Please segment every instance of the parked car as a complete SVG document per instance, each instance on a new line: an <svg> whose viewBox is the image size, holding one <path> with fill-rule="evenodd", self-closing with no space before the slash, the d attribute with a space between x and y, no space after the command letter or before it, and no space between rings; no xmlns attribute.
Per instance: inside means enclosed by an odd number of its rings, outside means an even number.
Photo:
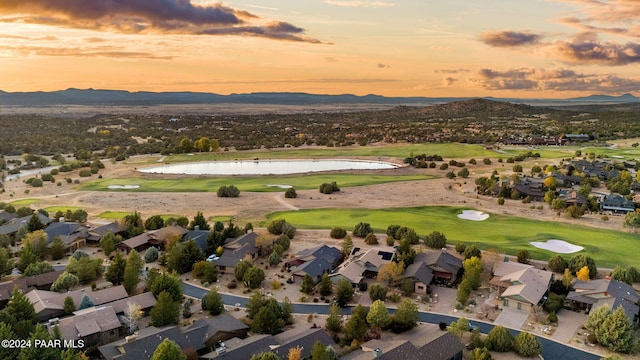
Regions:
<svg viewBox="0 0 640 360"><path fill-rule="evenodd" d="M213 254L209 256L206 260L210 262L220 259L219 258L217 255Z"/></svg>

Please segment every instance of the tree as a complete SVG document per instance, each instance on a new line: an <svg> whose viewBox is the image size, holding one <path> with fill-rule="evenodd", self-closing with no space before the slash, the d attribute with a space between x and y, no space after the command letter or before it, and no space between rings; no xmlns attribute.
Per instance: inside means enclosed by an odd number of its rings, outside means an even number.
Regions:
<svg viewBox="0 0 640 360"><path fill-rule="evenodd" d="M38 324L28 338L28 340L31 346L26 346L21 348L18 355L18 360L45 359L57 359L60 355L60 350L53 347L45 346L36 346L35 343L37 339L42 343L48 343L52 338L44 325Z"/></svg>
<svg viewBox="0 0 640 360"><path fill-rule="evenodd" d="M285 198L297 198L297 195L296 190L292 187L288 187L284 194Z"/></svg>
<svg viewBox="0 0 640 360"><path fill-rule="evenodd" d="M344 328L344 336L342 340L343 344L351 344L353 340L359 341L363 340L367 332L368 326L366 320L368 312L366 308L361 305L357 305L353 310L351 315Z"/></svg>
<svg viewBox="0 0 640 360"><path fill-rule="evenodd" d="M207 221L202 212L198 211L194 218L191 222L188 229L192 230L196 229L196 227L201 230L210 230L210 227Z"/></svg>
<svg viewBox="0 0 640 360"><path fill-rule="evenodd" d="M335 358L335 354L334 354L331 346L328 346L317 340L312 347L312 353L311 360L331 360Z"/></svg>
<svg viewBox="0 0 640 360"><path fill-rule="evenodd" d="M271 297L264 302L264 304L253 317L250 327L252 332L263 334L275 334L280 332L285 323L282 310L276 299Z"/></svg>
<svg viewBox="0 0 640 360"><path fill-rule="evenodd" d="M522 332L516 336L514 340L514 348L515 352L526 357L536 356L541 353L541 345L537 338L533 334L526 332Z"/></svg>
<svg viewBox="0 0 640 360"><path fill-rule="evenodd" d="M458 170L457 176L464 178L468 178L470 173L468 169L465 167L463 167L459 172Z"/></svg>
<svg viewBox="0 0 640 360"><path fill-rule="evenodd" d="M326 296L331 295L333 291L332 284L332 283L327 273L323 273L320 283L319 287L319 291L322 296Z"/></svg>
<svg viewBox="0 0 640 360"><path fill-rule="evenodd" d="M573 281L573 277L569 268L565 268L563 275L562 282L566 289L569 289L572 285Z"/></svg>
<svg viewBox="0 0 640 360"><path fill-rule="evenodd" d="M124 315L125 320L128 325L128 333L133 334L137 327L137 322L145 313L141 310L141 306L139 304L128 301L127 306L125 310Z"/></svg>
<svg viewBox="0 0 640 360"><path fill-rule="evenodd" d="M375 234L374 233L370 233L366 235L365 239L365 243L369 245L376 245L378 244L378 240Z"/></svg>
<svg viewBox="0 0 640 360"><path fill-rule="evenodd" d="M584 281L586 281L590 280L589 275L589 269L586 265L582 267L576 274L577 279Z"/></svg>
<svg viewBox="0 0 640 360"><path fill-rule="evenodd" d="M16 339L15 335L10 325L0 321L0 339L5 340L9 340ZM2 346L0 349L0 358L6 360L15 360L17 356L17 350L9 347Z"/></svg>
<svg viewBox="0 0 640 360"><path fill-rule="evenodd" d="M485 344L487 348L493 351L500 352L507 352L512 351L514 344L514 339L510 332L505 328L499 325L493 328L488 334L485 340Z"/></svg>
<svg viewBox="0 0 640 360"><path fill-rule="evenodd" d="M133 248L129 253L126 261L122 284L127 292L130 296L134 294L136 290L137 285L139 281L139 274L142 269L143 265L143 261L138 252Z"/></svg>
<svg viewBox="0 0 640 360"><path fill-rule="evenodd" d="M268 260L268 262L270 266L274 266L280 263L281 261L281 260L280 256L276 250L275 250L269 255Z"/></svg>
<svg viewBox="0 0 640 360"><path fill-rule="evenodd" d="M46 227L40 220L36 213L35 213L33 214L32 214L27 224L27 227L30 232L33 232L38 230L42 230Z"/></svg>
<svg viewBox="0 0 640 360"><path fill-rule="evenodd" d="M555 199L555 195L554 191L550 190L549 190L545 193L544 200L545 202L551 204L554 199Z"/></svg>
<svg viewBox="0 0 640 360"><path fill-rule="evenodd" d="M297 347L290 348L288 353L287 356L287 360L302 360L302 348L299 346L295 346Z"/></svg>
<svg viewBox="0 0 640 360"><path fill-rule="evenodd" d="M468 359L471 360L492 360L492 358L491 354L487 348L485 347L477 347L470 351Z"/></svg>
<svg viewBox="0 0 640 360"><path fill-rule="evenodd" d="M247 261L243 260L242 260L238 262L234 268L235 279L238 281L243 281L246 271L253 266L252 264Z"/></svg>
<svg viewBox="0 0 640 360"><path fill-rule="evenodd" d="M411 243L408 238L403 238L399 243L397 249L397 261L403 264L403 271L405 266L408 266L412 264L417 254L416 250L412 247Z"/></svg>
<svg viewBox="0 0 640 360"><path fill-rule="evenodd" d="M243 278L243 282L247 287L251 289L255 289L259 287L262 282L264 281L265 275L263 270L259 268L255 267L251 267L245 273Z"/></svg>
<svg viewBox="0 0 640 360"><path fill-rule="evenodd" d="M146 263L150 263L155 261L158 259L159 253L157 248L153 246L146 250L144 255L144 259Z"/></svg>
<svg viewBox="0 0 640 360"><path fill-rule="evenodd" d="M47 262L43 261L39 261L29 264L22 275L28 277L55 271L52 265ZM5 261L3 254L3 249L6 254L6 249L2 248L0 251L0 261L4 261L4 265L9 260L8 257Z"/></svg>
<svg viewBox="0 0 640 360"><path fill-rule="evenodd" d="M204 297L202 300L202 306L203 310L209 310L210 314L215 316L220 314L224 312L224 304L220 295L215 288L212 288Z"/></svg>
<svg viewBox="0 0 640 360"><path fill-rule="evenodd" d="M330 236L333 238L338 239L342 239L347 235L347 231L344 228L340 227L333 227L330 232Z"/></svg>
<svg viewBox="0 0 640 360"><path fill-rule="evenodd" d="M57 291L55 292L65 291L71 289L79 284L79 280L77 276L66 271L61 274L58 277L51 286L51 291Z"/></svg>
<svg viewBox="0 0 640 360"><path fill-rule="evenodd" d="M100 258L91 260L89 257L82 257L78 260L72 257L69 261L66 270L71 273L77 276L80 283L87 283L95 280L102 275L103 270L102 261L104 261Z"/></svg>
<svg viewBox="0 0 640 360"><path fill-rule="evenodd" d="M42 230L38 230L26 234L22 240L24 249L29 249L34 252L37 256L39 260L42 260L44 256L48 251L48 235Z"/></svg>
<svg viewBox="0 0 640 360"><path fill-rule="evenodd" d="M562 210L566 208L567 206L566 202L564 199L556 198L558 199L553 199L551 203L551 209L556 210Z"/></svg>
<svg viewBox="0 0 640 360"><path fill-rule="evenodd" d="M193 277L198 279L205 283L205 282L210 283L217 281L217 272L216 267L213 263L206 261L199 261L193 265Z"/></svg>
<svg viewBox="0 0 640 360"><path fill-rule="evenodd" d="M134 237L143 233L144 231L144 224L141 215L135 210L134 213L126 215L123 220L124 223L128 229L127 232L127 238Z"/></svg>
<svg viewBox="0 0 640 360"><path fill-rule="evenodd" d="M523 249L519 251L517 255L517 262L520 263L524 264L528 264L530 260L530 254L528 250L524 249Z"/></svg>
<svg viewBox="0 0 640 360"><path fill-rule="evenodd" d="M145 229L149 230L155 230L163 228L165 224L164 218L160 215L154 215L150 217L144 222Z"/></svg>
<svg viewBox="0 0 640 360"><path fill-rule="evenodd" d="M426 246L427 246L434 249L441 249L446 248L446 243L447 239L445 235L437 231L434 231L428 235L427 236L424 241Z"/></svg>
<svg viewBox="0 0 640 360"><path fill-rule="evenodd" d="M353 248L353 243L351 238L349 235L345 235L341 248L341 253L345 256L346 256L350 255L351 251Z"/></svg>
<svg viewBox="0 0 640 360"><path fill-rule="evenodd" d="M550 292L547 300L544 305L544 308L547 312L552 313L556 313L561 310L564 306L564 302L566 297L563 295L561 295Z"/></svg>
<svg viewBox="0 0 640 360"><path fill-rule="evenodd" d="M224 185L218 189L217 194L218 197L225 197L234 198L239 196L240 194L240 190L236 187L233 185L226 186Z"/></svg>
<svg viewBox="0 0 640 360"><path fill-rule="evenodd" d="M470 326L469 322L466 318L462 317L463 318L459 318L456 322L452 322L448 327L448 331L460 338L462 337L462 334L469 330Z"/></svg>
<svg viewBox="0 0 640 360"><path fill-rule="evenodd" d="M0 321L10 325L17 339L27 339L30 333L34 330L35 320L35 309L24 293L16 287L13 290L12 295L8 303L4 309L0 310Z"/></svg>
<svg viewBox="0 0 640 360"><path fill-rule="evenodd" d="M568 267L568 263L567 262L563 257L559 255L555 255L548 261L548 265L551 271L558 273L563 273L566 268Z"/></svg>
<svg viewBox="0 0 640 360"><path fill-rule="evenodd" d="M464 281L464 280L459 284L457 294L457 300L460 304L465 305L471 293L471 286L469 282L470 281Z"/></svg>
<svg viewBox="0 0 640 360"><path fill-rule="evenodd" d="M468 259L474 256L480 258L481 258L482 254L480 249L475 245L471 245L466 247L464 252L465 258L466 259Z"/></svg>
<svg viewBox="0 0 640 360"><path fill-rule="evenodd" d="M171 271L176 271L181 274L191 271L193 269L193 265L197 262L205 259L205 254L192 238L188 241L174 245L167 255L167 268Z"/></svg>
<svg viewBox="0 0 640 360"><path fill-rule="evenodd" d="M393 261L388 263L381 266L377 276L377 280L382 282L386 282L390 285L394 283L398 282L404 271L404 264L400 262L401 263L393 262Z"/></svg>
<svg viewBox="0 0 640 360"><path fill-rule="evenodd" d="M625 216L624 220L623 221L623 226L626 228L631 228L632 232L634 232L635 233L637 228L640 227L640 212L636 211L632 211L634 212L628 212Z"/></svg>
<svg viewBox="0 0 640 360"><path fill-rule="evenodd" d="M332 304L329 308L329 315L326 321L325 325L325 329L331 332L338 333L342 331L343 316L341 308L337 304Z"/></svg>
<svg viewBox="0 0 640 360"><path fill-rule="evenodd" d="M481 279L483 268L483 264L481 259L475 256L470 258L463 261L463 265L464 271L463 279L469 282L469 284L472 290L475 290L480 287L482 279Z"/></svg>
<svg viewBox="0 0 640 360"><path fill-rule="evenodd" d="M596 278L597 274L597 268L594 260L590 257L580 254L571 258L569 262L569 268L572 274L576 274L583 266L588 266L589 270L589 278Z"/></svg>
<svg viewBox="0 0 640 360"><path fill-rule="evenodd" d="M39 256L29 247L24 247L20 254L19 259L15 267L23 273L29 265L33 263L37 262L41 260Z"/></svg>
<svg viewBox="0 0 640 360"><path fill-rule="evenodd" d="M154 351L151 360L187 360L186 355L182 351L181 347L176 343L168 338L165 338L158 346Z"/></svg>
<svg viewBox="0 0 640 360"><path fill-rule="evenodd" d="M157 298L162 292L166 292L170 294L173 301L177 303L181 301L183 296L182 289L182 282L179 276L176 272L169 273L165 272L160 272L156 269L152 269L147 276L147 287Z"/></svg>
<svg viewBox="0 0 640 360"><path fill-rule="evenodd" d="M51 244L50 251L51 256L52 260L58 260L63 258L66 252L66 247L64 243L59 236L56 236Z"/></svg>
<svg viewBox="0 0 640 360"><path fill-rule="evenodd" d="M372 302L378 300L386 301L387 288L379 284L375 283L368 288L368 293L370 298Z"/></svg>
<svg viewBox="0 0 640 360"><path fill-rule="evenodd" d="M367 315L367 323L373 327L376 332L378 332L383 328L387 327L391 322L391 318L387 309L383 301L381 300L377 300L373 302Z"/></svg>
<svg viewBox="0 0 640 360"><path fill-rule="evenodd" d="M260 352L262 353L253 354L249 360L280 360L280 358L275 354L271 352Z"/></svg>
<svg viewBox="0 0 640 360"><path fill-rule="evenodd" d="M105 275L106 280L110 282L115 285L119 285L123 282L124 278L126 263L126 259L122 256L120 252L117 252L112 261L110 266L109 266Z"/></svg>
<svg viewBox="0 0 640 360"><path fill-rule="evenodd" d="M150 312L151 320L152 325L158 327L169 325L177 325L179 320L179 304L175 301L173 299L170 293L163 291L158 297L156 305L154 305Z"/></svg>
<svg viewBox="0 0 640 360"><path fill-rule="evenodd" d="M114 234L110 232L106 232L102 238L101 238L99 243L101 247L105 254L105 255L110 256L113 251L115 251L116 247L116 238Z"/></svg>
<svg viewBox="0 0 640 360"><path fill-rule="evenodd" d="M392 318L392 330L397 333L408 330L416 326L419 319L419 314L418 310L417 305L407 298L405 298L400 304Z"/></svg>
<svg viewBox="0 0 640 360"><path fill-rule="evenodd" d="M63 310L65 315L69 315L73 313L76 309L75 303L74 303L73 299L69 296L67 296L64 301Z"/></svg>
<svg viewBox="0 0 640 360"><path fill-rule="evenodd" d="M621 305L616 310L612 312L608 312L606 317L599 326L595 328L595 333L597 342L615 352L630 353L636 349L637 340L633 329Z"/></svg>
<svg viewBox="0 0 640 360"><path fill-rule="evenodd" d="M353 231L352 232L353 236L361 238L365 238L369 233L373 233L373 231L369 223L365 223L361 222L355 226Z"/></svg>
<svg viewBox="0 0 640 360"><path fill-rule="evenodd" d="M84 294L82 297L79 305L78 308L80 310L91 307L95 306L94 302L93 301L87 294Z"/></svg>
<svg viewBox="0 0 640 360"><path fill-rule="evenodd" d="M335 298L338 305L342 307L346 306L347 303L353 299L354 294L354 290L352 285L349 281L345 279L339 280L337 285L336 296Z"/></svg>

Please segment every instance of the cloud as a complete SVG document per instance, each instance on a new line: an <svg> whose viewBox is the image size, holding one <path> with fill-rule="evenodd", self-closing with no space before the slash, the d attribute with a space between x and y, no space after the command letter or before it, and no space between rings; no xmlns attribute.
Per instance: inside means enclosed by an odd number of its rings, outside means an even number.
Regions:
<svg viewBox="0 0 640 360"><path fill-rule="evenodd" d="M273 39L319 43L318 40L308 38L302 35L304 30L287 22L275 21L264 24L264 21L253 14L243 10L239 10L217 3L209 5L194 5L191 0L122 0L118 1L108 0L1 0L0 5L0 21L30 23L93 30L140 34L147 33L229 35L238 35L264 37Z"/></svg>
<svg viewBox="0 0 640 360"><path fill-rule="evenodd" d="M582 64L592 64L614 66L621 66L636 63L640 63L640 44L630 42L623 45L615 42L602 42L595 40L589 41L564 41L555 43L554 48L555 55L567 63Z"/></svg>
<svg viewBox="0 0 640 360"><path fill-rule="evenodd" d="M378 63L377 66L379 68L389 68L392 66L384 64L380 63Z"/></svg>
<svg viewBox="0 0 640 360"><path fill-rule="evenodd" d="M543 37L537 34L526 32L521 32L506 30L501 31L486 31L479 34L478 37L481 41L488 45L496 47L514 47L535 44Z"/></svg>
<svg viewBox="0 0 640 360"><path fill-rule="evenodd" d="M573 70L561 68L550 69L532 68L523 68L503 70L497 70L485 68L478 71L477 76L469 80L487 90L512 90L535 91L550 91L593 92L619 94L637 90L640 86L640 78L623 78L615 74L601 74L579 73Z"/></svg>
<svg viewBox="0 0 640 360"><path fill-rule="evenodd" d="M77 47L70 48L58 47L46 47L24 46L17 47L0 46L0 51L9 52L16 54L23 57L28 57L34 55L59 57L57 56L74 57L96 57L119 58L156 59L154 60L172 60L173 56L157 56L152 53L135 51L124 51L120 48L106 46L89 49Z"/></svg>
<svg viewBox="0 0 640 360"><path fill-rule="evenodd" d="M435 73L450 74L467 73L471 71L470 69L458 68L460 69L438 69L434 70Z"/></svg>
<svg viewBox="0 0 640 360"><path fill-rule="evenodd" d="M577 16L559 18L557 22L577 28L583 31L593 31L621 36L634 37L640 37L640 2L636 0L609 0L605 1L595 0L557 0L555 1L575 4L579 8L574 12Z"/></svg>
<svg viewBox="0 0 640 360"><path fill-rule="evenodd" d="M458 79L451 77L447 77L443 79L443 85L449 87L454 85L454 83L458 81Z"/></svg>
<svg viewBox="0 0 640 360"><path fill-rule="evenodd" d="M396 6L396 4L387 2L379 1L356 1L334 0L324 0L323 2L330 5L346 7L356 7L379 8L388 8Z"/></svg>

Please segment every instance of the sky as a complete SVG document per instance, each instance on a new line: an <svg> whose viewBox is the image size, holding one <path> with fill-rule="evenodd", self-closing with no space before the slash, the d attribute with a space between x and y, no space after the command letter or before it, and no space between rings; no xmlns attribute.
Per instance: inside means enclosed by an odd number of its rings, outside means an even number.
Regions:
<svg viewBox="0 0 640 360"><path fill-rule="evenodd" d="M72 88L85 88L137 91L191 91L219 93L282 92L400 96L451 97L485 96L529 98L564 98L594 94L620 95L628 92L640 97L640 0L252 0L217 2L205 0L0 0L0 89L6 91L51 91Z"/></svg>

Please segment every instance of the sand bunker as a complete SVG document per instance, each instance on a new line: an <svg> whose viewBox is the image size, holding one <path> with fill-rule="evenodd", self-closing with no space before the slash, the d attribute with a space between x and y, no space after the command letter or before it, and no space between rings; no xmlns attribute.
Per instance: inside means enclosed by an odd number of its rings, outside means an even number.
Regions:
<svg viewBox="0 0 640 360"><path fill-rule="evenodd" d="M555 239L551 239L545 242L530 242L531 245L538 248L547 250L552 251L558 253L567 254L574 253L580 251L584 249L582 246L574 245L565 241Z"/></svg>
<svg viewBox="0 0 640 360"><path fill-rule="evenodd" d="M486 220L489 216L489 215L480 211L472 210L463 210L462 213L457 215L459 218L467 220L476 221L482 221Z"/></svg>
<svg viewBox="0 0 640 360"><path fill-rule="evenodd" d="M110 185L106 188L111 189L135 189L141 187L138 185Z"/></svg>
<svg viewBox="0 0 640 360"><path fill-rule="evenodd" d="M270 187L277 187L283 189L293 188L292 187L291 185L273 184L268 184L265 186Z"/></svg>

